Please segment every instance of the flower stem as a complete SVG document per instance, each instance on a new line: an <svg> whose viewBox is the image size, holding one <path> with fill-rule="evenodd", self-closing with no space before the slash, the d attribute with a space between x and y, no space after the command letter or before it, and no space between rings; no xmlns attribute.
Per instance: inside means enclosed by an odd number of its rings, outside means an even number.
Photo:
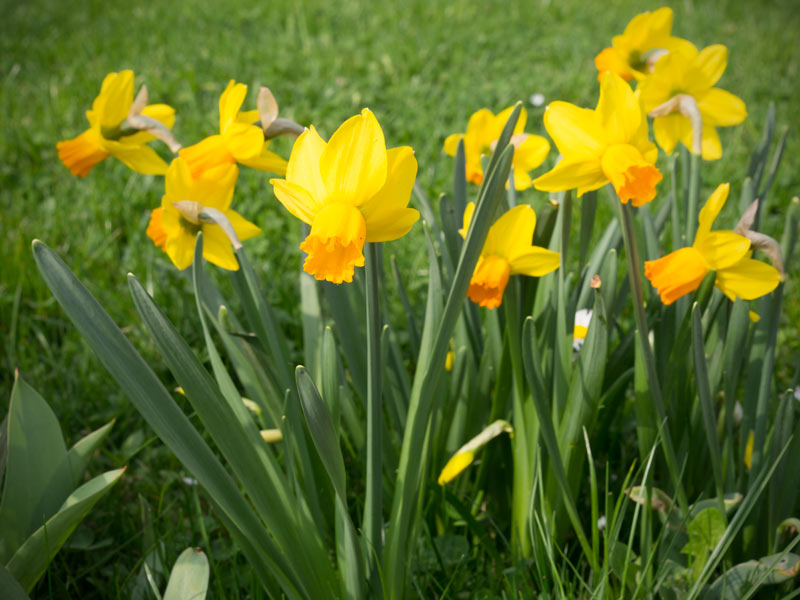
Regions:
<svg viewBox="0 0 800 600"><path fill-rule="evenodd" d="M698 154L691 154L690 161L690 177L688 199L688 208L686 216L686 244L691 244L695 236L697 226L698 202L701 179L702 156Z"/></svg>
<svg viewBox="0 0 800 600"><path fill-rule="evenodd" d="M369 561L370 584L374 597L380 597L381 589L378 567L381 561L382 547L382 439L381 348L380 344L381 324L379 300L378 263L378 246L374 243L366 243L365 267L366 283L366 318L368 375L367 398L367 458L366 493L363 522L363 528Z"/></svg>
<svg viewBox="0 0 800 600"><path fill-rule="evenodd" d="M680 479L676 458L666 418L666 413L662 397L654 358L649 339L649 332L643 298L639 256L637 247L631 205L619 203L619 216L621 223L633 296L635 318L645 364L650 394L656 409L662 430L663 447L666 462L675 486L680 506L684 509L688 509L688 501Z"/></svg>

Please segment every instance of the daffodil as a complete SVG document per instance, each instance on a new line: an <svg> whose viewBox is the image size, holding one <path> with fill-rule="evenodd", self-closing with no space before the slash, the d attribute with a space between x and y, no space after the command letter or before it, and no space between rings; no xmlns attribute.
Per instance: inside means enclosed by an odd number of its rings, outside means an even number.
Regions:
<svg viewBox="0 0 800 600"><path fill-rule="evenodd" d="M644 78L651 70L651 66L656 59L665 53L689 43L685 40L671 36L671 29L674 15L672 9L665 6L652 12L648 11L635 16L628 24L622 34L612 38L612 46L601 51L595 58L595 64L598 70L598 77L601 81L606 72L614 72L627 81Z"/></svg>
<svg viewBox="0 0 800 600"><path fill-rule="evenodd" d="M189 167L194 177L199 177L205 170L223 164L231 164L238 163L261 170L268 171L283 175L286 171L286 160L270 151L262 129L253 124L259 120L259 110L239 111L247 94L247 85L230 80L219 101L219 134L210 136L198 143L183 149L179 153Z"/></svg>
<svg viewBox="0 0 800 600"><path fill-rule="evenodd" d="M641 83L639 89L643 107L648 113L677 96L687 96L693 99L702 120L702 159L713 160L720 158L722 154L720 139L716 127L740 124L747 116L745 104L741 99L730 93L714 86L723 74L727 64L727 48L722 45L712 45L700 51L693 45L687 42L683 47L660 59L656 64L652 75ZM675 112L654 118L653 128L655 140L667 154L672 153L679 140L690 150L694 151L692 140L693 133L692 124L688 116Z"/></svg>
<svg viewBox="0 0 800 600"><path fill-rule="evenodd" d="M451 457L442 470L437 480L439 485L443 485L451 481L470 465L474 460L476 451L493 439L503 433L508 433L513 439L514 431L511 425L507 421L499 420L492 423L476 436L457 450L455 454Z"/></svg>
<svg viewBox="0 0 800 600"><path fill-rule="evenodd" d="M721 184L711 195L699 215L699 225L693 245L673 252L657 260L644 262L645 275L657 290L664 304L668 305L684 295L698 288L708 271L716 270L716 287L732 300L738 297L749 300L765 295L775 289L780 281L780 273L774 267L751 258L752 252L750 239L730 231L711 231L711 226L725 203L729 192L729 184Z"/></svg>
<svg viewBox="0 0 800 600"><path fill-rule="evenodd" d="M657 148L648 138L647 120L640 107L638 99L627 83L616 74L611 73L602 79L599 102L595 110L583 109L565 102L554 102L549 105L544 116L545 127L564 158L552 170L537 178L533 183L537 189L552 192L577 188L578 197L611 181L622 203L632 202L635 207L653 200L656 193L655 186L663 177L654 164L657 157Z"/></svg>
<svg viewBox="0 0 800 600"><path fill-rule="evenodd" d="M365 242L381 242L394 240L405 235L419 218L419 211L407 207L417 171L417 162L411 147L405 146L387 150L382 129L371 111L364 109L361 113L345 121L326 143L312 126L301 134L294 144L284 179L270 179L277 198L290 213L311 227L310 233L299 246L307 254L303 269L317 279L336 283L351 282L355 267L364 265L363 246Z"/></svg>
<svg viewBox="0 0 800 600"><path fill-rule="evenodd" d="M583 346L591 320L593 312L591 309L581 309L575 312L573 335L573 350L577 352Z"/></svg>
<svg viewBox="0 0 800 600"><path fill-rule="evenodd" d="M153 209L146 233L169 257L178 269L184 269L192 264L197 234L203 232L203 257L211 263L229 270L238 270L238 263L233 252L231 237L224 229L232 227L235 237L242 241L251 238L260 232L260 228L246 220L236 212L230 209L235 183L238 176L238 167L234 164L224 164L208 169L198 178L193 177L188 166L182 158L175 158L166 172L165 183L166 190L159 208ZM209 215L216 215L218 223L210 223Z"/></svg>
<svg viewBox="0 0 800 600"><path fill-rule="evenodd" d="M517 274L538 277L551 272L559 267L560 254L531 244L536 224L536 216L534 211L529 205L518 205L502 215L490 228L470 282L467 294L470 299L481 306L493 309L502 303L503 294L510 276ZM464 211L463 228L458 232L465 237L469 227L475 207L474 203L469 203Z"/></svg>
<svg viewBox="0 0 800 600"><path fill-rule="evenodd" d="M463 137L464 143L467 181L480 186L484 176L480 157L492 153L514 106L511 106L495 115L488 109L484 108L476 112L470 117L465 134L453 134L447 137L444 143L444 151L451 156L455 156L459 142ZM548 141L541 136L524 133L527 116L524 107L520 113L511 141L515 148L512 166L515 188L520 191L529 188L532 182L529 172L535 169L545 160L550 149Z"/></svg>
<svg viewBox="0 0 800 600"><path fill-rule="evenodd" d="M134 101L134 73L130 69L116 73L110 73L104 78L100 93L93 102L92 109L85 113L91 127L71 140L57 142L58 156L73 175L86 176L94 166L109 156L113 156L135 171L146 174L165 174L168 164L146 143L157 138L150 133L130 127L126 121ZM174 109L164 104L154 104L143 107L140 114L155 120L168 128L172 126L175 118Z"/></svg>

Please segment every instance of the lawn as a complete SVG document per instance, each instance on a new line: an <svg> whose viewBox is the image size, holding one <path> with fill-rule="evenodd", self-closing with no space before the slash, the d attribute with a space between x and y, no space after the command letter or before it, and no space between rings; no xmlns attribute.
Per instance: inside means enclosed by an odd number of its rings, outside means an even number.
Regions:
<svg viewBox="0 0 800 600"><path fill-rule="evenodd" d="M112 159L99 164L86 179L72 177L57 158L55 142L78 135L87 126L84 115L108 72L131 68L149 89L151 102L165 102L177 110L176 137L188 145L217 130L217 99L230 78L251 86L246 106L253 107L258 85L269 85L284 115L304 125L314 124L326 139L343 120L369 106L382 123L388 146L412 145L419 163L418 183L431 199L451 190L453 160L441 151L446 135L464 131L469 115L485 105L496 112L520 99L529 113L526 131L543 135L543 107L530 104L533 93L593 108L598 90L593 58L636 13L659 6L626 0L597 3L539 0L524 2L428 1L388 2L302 0L262 2L61 2L4 0L0 30L0 237L3 241L0 274L0 396L8 398L17 367L56 411L68 443L115 417L117 422L100 461L109 468L130 465L121 483L92 514L72 546L59 555L34 597L71 598L127 598L135 586L143 558L156 548L159 559L170 565L185 546L200 543L206 500L180 478L188 475L146 426L58 306L36 269L29 244L37 237L53 247L88 286L168 386L173 385L129 298L125 274L135 273L195 349L203 346L190 283L145 236L150 210L161 202L163 179L136 174ZM721 182L731 181L732 197L738 199L750 154L761 137L770 102L775 104L779 126L790 130L784 158L776 179L761 230L780 239L784 211L800 188L800 46L796 42L800 14L794 1L688 1L668 3L675 11L674 33L702 46L720 42L729 48L728 68L718 85L745 100L749 115L743 126L722 129L723 160L704 165L702 200ZM300 339L298 285L300 226L274 198L267 174L243 169L236 190L236 209L263 229L262 235L247 243L248 252L286 330ZM250 597L256 581L234 556L223 530L209 520L210 556L221 569L211 586L216 597ZM776 365L781 387L789 387L800 359L800 311L794 267L787 284ZM427 271L422 229L418 227L394 247L414 300L420 302ZM520 201L543 205L544 194L532 190L520 193ZM292 144L282 138L272 148L287 158ZM730 205L723 218L728 229L737 221L736 209ZM613 213L602 205L597 219L609 221Z"/></svg>

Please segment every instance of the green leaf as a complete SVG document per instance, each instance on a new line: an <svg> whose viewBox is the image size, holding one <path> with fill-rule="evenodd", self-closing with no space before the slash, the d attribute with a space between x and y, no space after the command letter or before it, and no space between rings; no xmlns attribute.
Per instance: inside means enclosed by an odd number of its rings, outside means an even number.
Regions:
<svg viewBox="0 0 800 600"><path fill-rule="evenodd" d="M704 596L704 600L739 600L755 590L762 585L772 585L782 583L793 579L800 569L800 556L790 553L781 553L738 564L727 571L711 585Z"/></svg>
<svg viewBox="0 0 800 600"><path fill-rule="evenodd" d="M29 592L45 571L49 563L80 522L97 502L103 497L118 480L126 468L122 468L99 475L77 489L66 499L60 509L30 536L14 554L6 565L9 571L25 589Z"/></svg>
<svg viewBox="0 0 800 600"><path fill-rule="evenodd" d="M0 562L0 596L5 600L31 600L24 590L9 571Z"/></svg>
<svg viewBox="0 0 800 600"><path fill-rule="evenodd" d="M689 523L687 529L689 540L680 552L689 555L692 568L696 579L702 570L708 556L714 549L725 533L726 523L723 514L715 508L706 508L698 513Z"/></svg>
<svg viewBox="0 0 800 600"><path fill-rule="evenodd" d="M32 532L53 516L73 489L66 448L57 418L42 397L22 379L17 371L9 405L7 446L8 452L8 461L0 514L0 563L5 563Z"/></svg>
<svg viewBox="0 0 800 600"><path fill-rule="evenodd" d="M206 555L198 548L191 547L184 550L177 560L170 575L166 590L163 596L163 600L204 600L207 593L209 574L209 564Z"/></svg>
<svg viewBox="0 0 800 600"><path fill-rule="evenodd" d="M109 434L114 424L115 420L113 420L87 435L73 445L68 452L67 456L72 476L73 485L78 486L83 478L88 462Z"/></svg>

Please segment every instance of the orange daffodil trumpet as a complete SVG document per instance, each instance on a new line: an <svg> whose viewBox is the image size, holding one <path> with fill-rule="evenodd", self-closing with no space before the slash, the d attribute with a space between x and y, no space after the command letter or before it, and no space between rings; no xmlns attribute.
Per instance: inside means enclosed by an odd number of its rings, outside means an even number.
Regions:
<svg viewBox="0 0 800 600"><path fill-rule="evenodd" d="M663 177L654 164L657 157L657 148L648 138L647 120L640 107L638 99L627 83L616 74L612 73L602 79L599 102L595 110L581 108L565 102L553 102L548 106L544 116L545 127L564 158L551 170L532 182L537 189L552 192L577 188L578 196L611 182L623 204L630 200L635 207L650 202L656 195L655 187Z"/></svg>
<svg viewBox="0 0 800 600"><path fill-rule="evenodd" d="M625 28L623 34L615 36L612 40L612 46L601 51L595 58L595 64L598 70L598 79L602 80L605 72L613 72L627 81L644 78L652 69L653 64L666 53L687 44L686 40L671 36L671 29L674 15L672 9L664 7L651 12L645 12L634 17Z"/></svg>
<svg viewBox="0 0 800 600"><path fill-rule="evenodd" d="M100 93L95 99L91 110L85 112L91 127L75 138L57 143L58 156L73 175L85 177L94 166L109 156L113 156L135 171L145 174L165 174L168 165L147 143L157 138L146 129L140 121L163 125L166 129L173 126L175 118L174 109L164 104L156 104L139 107L134 105L134 73L130 69L117 73L110 73L104 78ZM132 123L128 119L132 116L141 117ZM136 114L131 116L132 106Z"/></svg>
<svg viewBox="0 0 800 600"><path fill-rule="evenodd" d="M230 208L238 172L236 164L224 164L209 168L198 178L194 178L186 162L180 158L175 158L166 172L165 183L166 190L159 208L153 209L146 233L169 257L178 269L184 269L192 265L197 234L203 232L203 257L211 263L229 270L238 270L239 266L233 251L233 244L251 238L260 232L260 228L251 223Z"/></svg>
<svg viewBox="0 0 800 600"><path fill-rule="evenodd" d="M478 185L482 183L484 175L481 162L481 157L492 153L501 134L505 124L514 108L512 105L495 115L489 110L484 108L474 113L469 119L466 134L453 134L447 137L444 143L444 152L455 157L459 141L463 138L464 142L467 181ZM527 116L526 110L522 108L510 142L515 147L512 165L515 188L520 191L529 188L532 182L529 172L542 164L549 152L550 146L547 140L541 136L524 133Z"/></svg>
<svg viewBox="0 0 800 600"><path fill-rule="evenodd" d="M712 45L700 51L687 41L681 48L660 59L656 64L653 74L640 83L639 92L644 109L654 117L653 127L655 140L667 154L672 153L679 140L694 153L702 152L702 159L713 160L720 158L722 154L721 143L715 127L737 125L747 117L747 111L743 101L729 92L713 87L721 77L727 65L727 48L722 45ZM699 132L692 126L691 111L678 111L675 97L698 113L702 124ZM676 110L667 114L657 109L671 102L676 105ZM693 135L697 136L700 148L693 141Z"/></svg>
<svg viewBox="0 0 800 600"><path fill-rule="evenodd" d="M645 275L657 290L664 304L668 305L684 295L697 289L708 271L716 270L715 286L730 299L740 298L751 300L767 294L776 288L781 279L780 273L774 267L751 258L752 252L750 239L730 231L711 231L712 224L724 205L729 192L729 184L721 184L712 194L700 212L698 229L692 246L677 250L657 260L644 262Z"/></svg>
<svg viewBox="0 0 800 600"><path fill-rule="evenodd" d="M518 205L505 213L490 227L469 285L467 294L470 299L481 306L493 309L502 303L503 294L510 276L517 274L538 277L551 272L559 267L560 254L531 244L536 224L536 216L534 211L529 205ZM471 221L475 207L474 203L469 203L464 211L463 228L458 232L465 238Z"/></svg>
<svg viewBox="0 0 800 600"><path fill-rule="evenodd" d="M380 242L393 240L404 236L419 218L419 211L407 207L417 171L417 163L411 147L405 146L387 150L382 129L371 111L364 109L361 113L345 121L326 143L312 126L299 136L293 147L284 179L270 180L277 198L291 214L312 227L311 231L299 247L307 253L303 269L317 279L336 283L351 282L355 267L364 265L363 246L365 242Z"/></svg>
<svg viewBox="0 0 800 600"><path fill-rule="evenodd" d="M180 150L179 155L189 167L193 176L198 178L206 170L220 165L239 163L256 169L282 174L286 173L286 161L277 155L268 150L268 142L261 127L254 125L260 119L258 110L240 111L247 93L247 85L230 80L219 101L219 134L211 136L196 144Z"/></svg>

